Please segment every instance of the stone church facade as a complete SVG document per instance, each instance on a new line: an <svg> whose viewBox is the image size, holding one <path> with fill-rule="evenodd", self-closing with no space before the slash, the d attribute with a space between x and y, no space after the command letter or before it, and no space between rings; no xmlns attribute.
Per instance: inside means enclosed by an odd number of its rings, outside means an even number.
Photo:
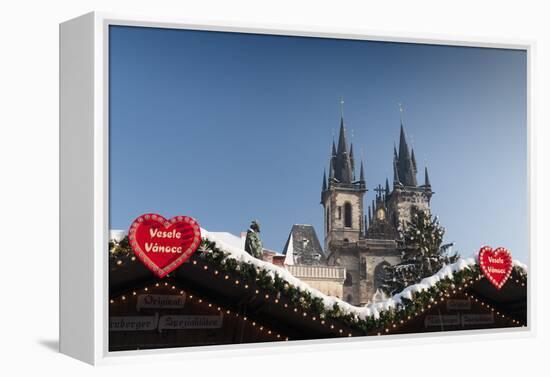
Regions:
<svg viewBox="0 0 550 377"><path fill-rule="evenodd" d="M322 275L328 273L324 270L329 267L331 276L339 277L330 281L332 291L335 284L342 284L342 289L335 295L354 305L364 305L381 295L377 291L384 281L385 266L401 262L400 233L408 226L413 207L430 213L430 201L433 193L426 167L424 171L424 183L420 186L417 181L417 166L414 150L409 148L401 118L399 148L393 150L393 182L391 186L387 178L383 187L380 183L371 191L374 193L369 205L365 208L369 190L365 178L364 165L362 160L357 170L352 144L348 146L345 122L341 115L338 143L333 142L329 165L329 174L324 173L321 192L321 204L324 210L323 232L325 237L322 247L312 226L297 224L293 226L283 252L285 259L284 265L296 272L301 271L300 278L311 283L326 280ZM355 173L359 170L358 179Z"/></svg>
<svg viewBox="0 0 550 377"><path fill-rule="evenodd" d="M365 203L368 191L365 177L363 161L360 162L358 179L356 175L356 163L352 144L348 147L345 123L341 116L338 144L333 143L328 178L324 173L321 194L321 203L324 209L324 262L327 266L344 267L346 272L343 287L343 300L355 305L363 305L371 301L384 278L384 266L398 264L401 260L401 254L399 250L400 232L404 230L411 216L411 211L413 207L429 212L432 193L427 167L424 172L424 184L419 185L417 181L417 165L413 149L408 146L402 121L400 132L399 149L393 148L393 183L391 188L387 178L384 187L380 185L373 189L374 197L365 212Z"/></svg>

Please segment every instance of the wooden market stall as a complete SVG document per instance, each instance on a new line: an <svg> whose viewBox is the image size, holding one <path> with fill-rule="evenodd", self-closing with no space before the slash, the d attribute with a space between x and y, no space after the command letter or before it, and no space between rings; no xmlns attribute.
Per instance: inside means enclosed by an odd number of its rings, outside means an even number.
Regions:
<svg viewBox="0 0 550 377"><path fill-rule="evenodd" d="M249 343L273 341L316 339L363 335L363 331L340 320L332 318L323 318L314 310L307 310L295 303L286 295L262 288L255 279L243 279L242 275L218 269L197 254L166 278L158 280L140 263L130 256L112 258L110 272L110 325L109 338L111 351L169 347Z"/></svg>
<svg viewBox="0 0 550 377"><path fill-rule="evenodd" d="M527 326L527 270L517 262L506 282L499 290L486 279L475 259L463 259L442 269L436 274L408 287L392 297L359 308L334 297L325 295L303 283L284 268L252 257L244 251L218 247L214 241L203 239L203 245L191 258L162 279L158 278L129 252L111 253L110 260L109 347L110 351L192 346L353 337L358 336L402 334L518 327Z"/></svg>

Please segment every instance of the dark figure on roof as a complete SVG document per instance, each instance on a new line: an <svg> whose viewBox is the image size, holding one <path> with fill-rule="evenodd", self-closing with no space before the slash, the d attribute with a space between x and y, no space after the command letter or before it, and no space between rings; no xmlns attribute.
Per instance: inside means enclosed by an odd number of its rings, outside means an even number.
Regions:
<svg viewBox="0 0 550 377"><path fill-rule="evenodd" d="M245 251L258 259L262 259L262 254L263 248L261 240L259 236L260 229L260 225L258 221L254 220L251 224L247 232L245 243Z"/></svg>

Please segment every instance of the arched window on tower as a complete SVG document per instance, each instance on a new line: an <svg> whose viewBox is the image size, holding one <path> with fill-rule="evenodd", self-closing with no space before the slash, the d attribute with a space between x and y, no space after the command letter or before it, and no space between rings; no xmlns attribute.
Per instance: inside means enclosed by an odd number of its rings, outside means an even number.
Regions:
<svg viewBox="0 0 550 377"><path fill-rule="evenodd" d="M375 268L374 272L375 288L378 288L382 286L385 282L388 276L385 268L391 265L386 261L382 261L382 262L378 264Z"/></svg>
<svg viewBox="0 0 550 377"><path fill-rule="evenodd" d="M344 286L351 286L353 285L353 281L352 276L350 272L346 272L346 278L345 276Z"/></svg>
<svg viewBox="0 0 550 377"><path fill-rule="evenodd" d="M344 205L344 226L348 228L351 228L352 226L352 207L350 202L346 202Z"/></svg>

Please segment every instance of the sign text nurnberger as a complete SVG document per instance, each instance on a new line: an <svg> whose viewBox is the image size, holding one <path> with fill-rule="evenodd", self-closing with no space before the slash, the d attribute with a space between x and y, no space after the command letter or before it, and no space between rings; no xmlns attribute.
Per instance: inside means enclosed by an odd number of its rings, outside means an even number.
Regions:
<svg viewBox="0 0 550 377"><path fill-rule="evenodd" d="M109 331L146 331L153 330L157 328L158 320L158 314L153 316L114 316L109 319Z"/></svg>

